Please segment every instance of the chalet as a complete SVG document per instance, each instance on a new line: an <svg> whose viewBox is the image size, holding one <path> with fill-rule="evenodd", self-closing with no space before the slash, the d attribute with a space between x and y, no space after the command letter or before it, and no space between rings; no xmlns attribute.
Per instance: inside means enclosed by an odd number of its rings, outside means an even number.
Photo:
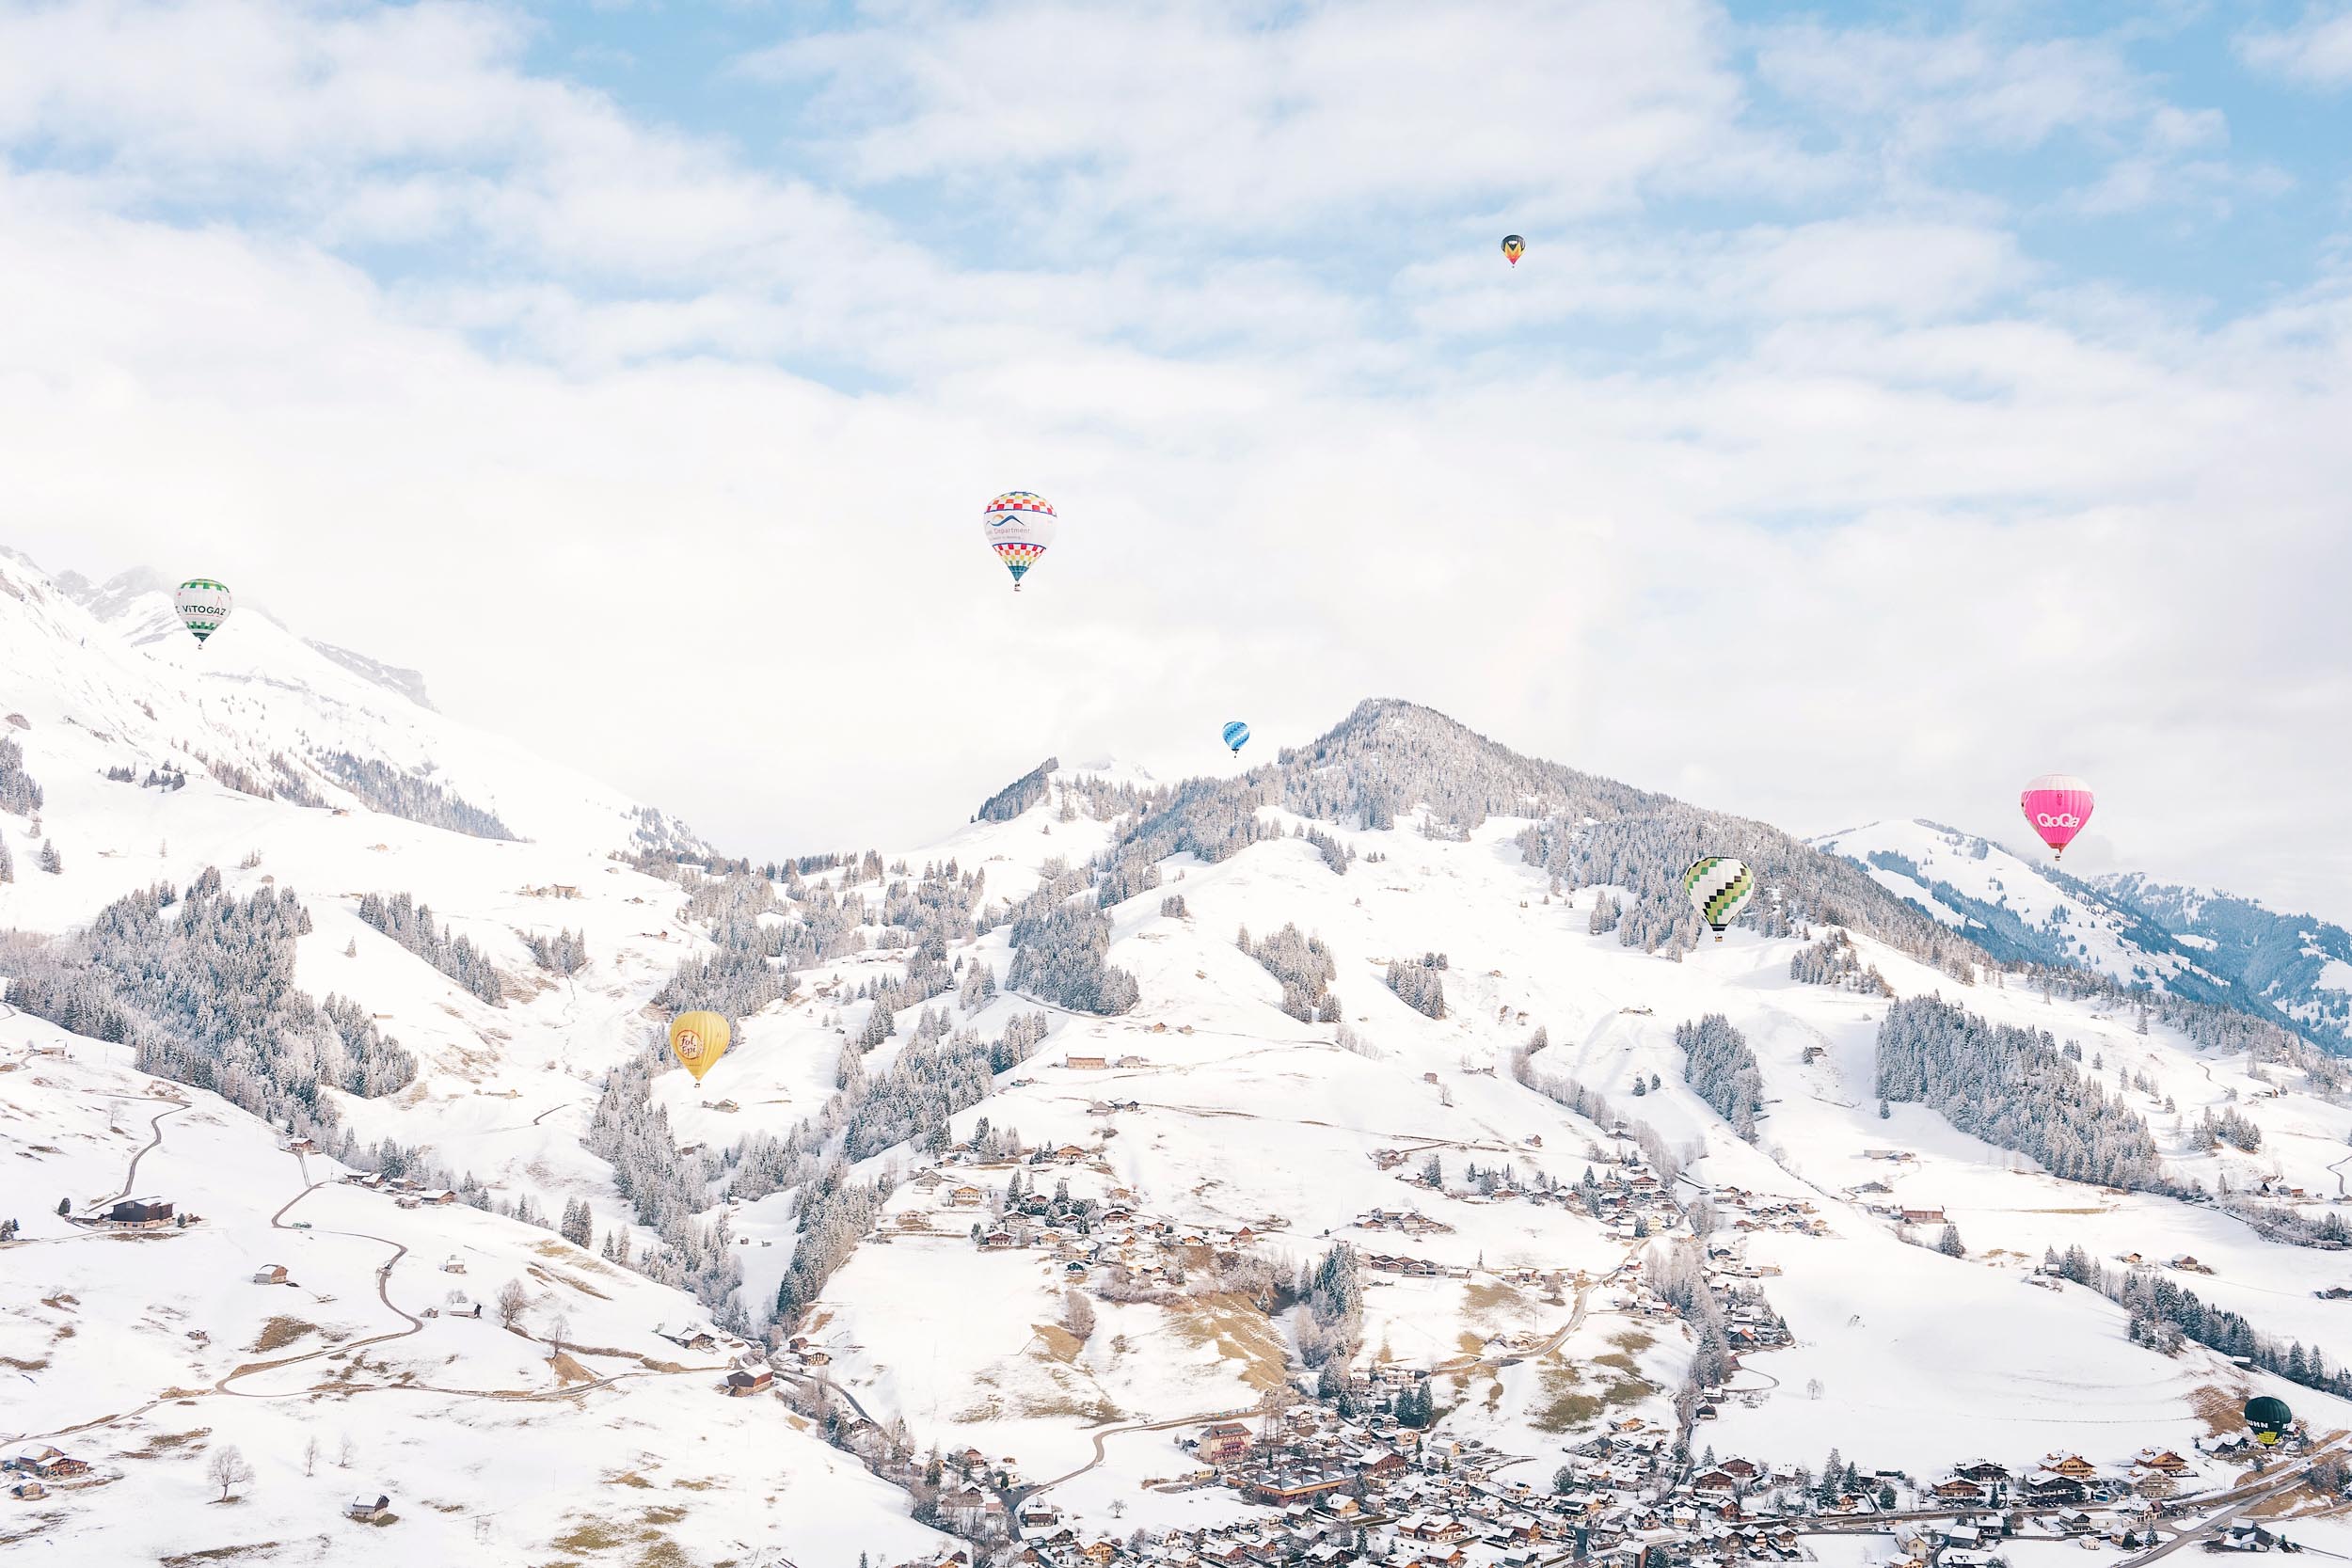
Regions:
<svg viewBox="0 0 2352 1568"><path fill-rule="evenodd" d="M1126 1054L1118 1058L1116 1065L1121 1069L1141 1069L1150 1067L1149 1060L1141 1055Z"/></svg>
<svg viewBox="0 0 2352 1568"><path fill-rule="evenodd" d="M6 1461L0 1461L0 1469L44 1481L65 1479L86 1474L90 1470L87 1463L72 1457L48 1443L25 1443L11 1450Z"/></svg>
<svg viewBox="0 0 2352 1568"><path fill-rule="evenodd" d="M947 1196L947 1204L956 1207L976 1207L981 1203L985 1196L980 1189L968 1185L961 1185L951 1190Z"/></svg>
<svg viewBox="0 0 2352 1568"><path fill-rule="evenodd" d="M359 1522L377 1523L385 1521L389 1512L389 1495L377 1494L373 1497L361 1495L353 1497L347 1502L344 1513L347 1518Z"/></svg>
<svg viewBox="0 0 2352 1568"><path fill-rule="evenodd" d="M1213 1424L1202 1431L1197 1451L1205 1464L1220 1466L1232 1464L1246 1456L1252 1445L1248 1428L1241 1423L1229 1421Z"/></svg>
<svg viewBox="0 0 2352 1568"><path fill-rule="evenodd" d="M151 1197L120 1199L96 1217L104 1223L124 1226L158 1227L169 1223L174 1215L174 1206L170 1201Z"/></svg>
<svg viewBox="0 0 2352 1568"><path fill-rule="evenodd" d="M2212 1275L2214 1271L2211 1267L2203 1264L2190 1255L2182 1255L2171 1260L2169 1266L2179 1272L2187 1272L2207 1275Z"/></svg>
<svg viewBox="0 0 2352 1568"><path fill-rule="evenodd" d="M2096 1477L2096 1467L2079 1455L2046 1455L2043 1469L2075 1480L2087 1481Z"/></svg>
<svg viewBox="0 0 2352 1568"><path fill-rule="evenodd" d="M318 1152L315 1141L308 1137L294 1137L285 1146L284 1152L300 1156L305 1156Z"/></svg>
<svg viewBox="0 0 2352 1568"><path fill-rule="evenodd" d="M467 1268L463 1259L453 1254L446 1259L441 1266L442 1272L454 1275L463 1275L467 1273Z"/></svg>
<svg viewBox="0 0 2352 1568"><path fill-rule="evenodd" d="M1722 1501L1735 1497L1740 1485L1734 1478L1719 1468L1696 1476L1691 1484L1694 1496L1704 1500Z"/></svg>
<svg viewBox="0 0 2352 1568"><path fill-rule="evenodd" d="M1014 1238L1010 1232L1003 1229L996 1229L987 1232L981 1239L981 1246L986 1250L1000 1250L1011 1248L1014 1243Z"/></svg>
<svg viewBox="0 0 2352 1568"><path fill-rule="evenodd" d="M1286 1508L1295 1503L1308 1502L1346 1490L1354 1481L1354 1471L1340 1467L1286 1466L1249 1473L1241 1479L1239 1490L1247 1500L1269 1506Z"/></svg>
<svg viewBox="0 0 2352 1568"><path fill-rule="evenodd" d="M1105 1070L1108 1065L1107 1060L1101 1055L1068 1055L1065 1059L1064 1068L1073 1070Z"/></svg>
<svg viewBox="0 0 2352 1568"><path fill-rule="evenodd" d="M258 1270L252 1276L252 1283L263 1285L281 1285L290 1283L287 1268L281 1264L268 1264Z"/></svg>
<svg viewBox="0 0 2352 1568"><path fill-rule="evenodd" d="M1082 1162L1088 1158L1088 1151L1078 1146L1067 1144L1052 1151L1052 1158L1059 1163L1072 1164Z"/></svg>
<svg viewBox="0 0 2352 1568"><path fill-rule="evenodd" d="M2176 1476L2186 1472L2190 1467L2185 1460L2170 1449L2143 1449L2132 1462L2133 1468Z"/></svg>
<svg viewBox="0 0 2352 1568"><path fill-rule="evenodd" d="M1969 1481L1987 1484L2006 1481L2010 1479L2010 1473L2006 1466L1996 1462L1981 1459L1973 1459L1955 1466L1955 1474Z"/></svg>
<svg viewBox="0 0 2352 1568"><path fill-rule="evenodd" d="M1946 1212L1941 1207L1926 1208L1912 1208L1907 1206L1901 1208L1899 1212L1902 1223L1906 1225L1939 1225L1947 1223Z"/></svg>
<svg viewBox="0 0 2352 1568"><path fill-rule="evenodd" d="M40 1481L28 1479L15 1482L8 1488L9 1496L19 1501L38 1501L47 1497L46 1489Z"/></svg>
<svg viewBox="0 0 2352 1568"><path fill-rule="evenodd" d="M734 1398L750 1397L771 1389L773 1382L773 1374L770 1369L762 1366L755 1369L739 1369L727 1374L723 1386L728 1396Z"/></svg>
<svg viewBox="0 0 2352 1568"><path fill-rule="evenodd" d="M2027 1500L2038 1505L2079 1503L2088 1500L2088 1488L2082 1479L2047 1469L2033 1472L2025 1479L2024 1491Z"/></svg>
<svg viewBox="0 0 2352 1568"><path fill-rule="evenodd" d="M1979 1503L1985 1500L1986 1495L1984 1484L1957 1477L1936 1484L1931 1490L1931 1496L1942 1503L1961 1505Z"/></svg>

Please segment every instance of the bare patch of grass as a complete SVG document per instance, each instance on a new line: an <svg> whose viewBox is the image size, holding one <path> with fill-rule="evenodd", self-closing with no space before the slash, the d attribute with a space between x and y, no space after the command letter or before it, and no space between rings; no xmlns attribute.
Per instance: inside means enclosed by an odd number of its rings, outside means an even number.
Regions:
<svg viewBox="0 0 2352 1568"><path fill-rule="evenodd" d="M1214 1346L1222 1358L1241 1363L1244 1381L1260 1393L1286 1383L1287 1348L1280 1335L1248 1297L1234 1292L1188 1297L1166 1306L1170 1329L1189 1346Z"/></svg>
<svg viewBox="0 0 2352 1568"><path fill-rule="evenodd" d="M617 1485L642 1489L651 1489L655 1483L638 1472L631 1470L608 1475L603 1478L603 1484Z"/></svg>
<svg viewBox="0 0 2352 1568"><path fill-rule="evenodd" d="M2218 1435L2244 1430L2247 1424L2243 1415L2243 1392L2231 1392L2213 1385L2203 1385L2193 1390L2188 1398L2194 1413L2206 1424L2208 1434Z"/></svg>
<svg viewBox="0 0 2352 1568"><path fill-rule="evenodd" d="M1574 1364L1555 1356L1546 1359L1538 1368L1540 1402L1531 1414L1530 1423L1537 1430L1551 1433L1562 1433L1595 1418L1601 1407L1598 1398L1578 1391L1583 1376Z"/></svg>
<svg viewBox="0 0 2352 1568"><path fill-rule="evenodd" d="M615 1550L627 1544L619 1533L607 1522L596 1519L589 1519L581 1522L565 1534L554 1538L551 1544L564 1551L590 1553Z"/></svg>
<svg viewBox="0 0 2352 1568"><path fill-rule="evenodd" d="M1067 1364L1074 1362L1084 1343L1071 1331L1055 1324L1032 1324L1033 1331L1047 1358L1058 1363Z"/></svg>
<svg viewBox="0 0 2352 1568"><path fill-rule="evenodd" d="M559 1352L548 1362L562 1387L594 1381L596 1375L566 1353Z"/></svg>
<svg viewBox="0 0 2352 1568"><path fill-rule="evenodd" d="M1626 1353L1635 1354L1651 1347L1656 1342L1652 1337L1638 1329L1629 1329L1612 1337L1609 1342Z"/></svg>
<svg viewBox="0 0 2352 1568"><path fill-rule="evenodd" d="M530 1264L525 1271L532 1276L550 1285L559 1285L602 1302L612 1299L596 1288L559 1271L548 1269L536 1264Z"/></svg>
<svg viewBox="0 0 2352 1568"><path fill-rule="evenodd" d="M196 1568L199 1564L265 1558L278 1550L281 1544L273 1541L238 1545L216 1547L166 1557L160 1560L161 1568Z"/></svg>
<svg viewBox="0 0 2352 1568"><path fill-rule="evenodd" d="M1126 1413L1105 1397L1098 1394L1087 1399L1075 1393L1066 1392L1058 1397L1043 1398L1024 1397L1018 1400L1016 1415L1038 1418L1066 1418L1103 1426L1121 1419Z"/></svg>
<svg viewBox="0 0 2352 1568"><path fill-rule="evenodd" d="M255 1343L249 1349L256 1353L267 1353L285 1347L316 1331L315 1326L304 1321L285 1316L274 1316L264 1323Z"/></svg>

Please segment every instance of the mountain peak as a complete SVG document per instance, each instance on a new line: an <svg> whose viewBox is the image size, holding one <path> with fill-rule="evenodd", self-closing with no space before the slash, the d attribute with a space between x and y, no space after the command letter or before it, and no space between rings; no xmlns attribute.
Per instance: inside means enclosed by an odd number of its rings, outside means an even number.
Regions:
<svg viewBox="0 0 2352 1568"><path fill-rule="evenodd" d="M361 677L400 694L428 711L439 712L429 698L422 674L414 670L392 666L350 650L314 639L304 639L310 648L340 666Z"/></svg>

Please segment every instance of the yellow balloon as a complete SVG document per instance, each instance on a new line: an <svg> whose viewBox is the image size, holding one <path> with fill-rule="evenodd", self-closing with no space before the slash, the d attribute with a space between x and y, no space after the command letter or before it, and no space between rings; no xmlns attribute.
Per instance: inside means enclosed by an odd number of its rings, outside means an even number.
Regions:
<svg viewBox="0 0 2352 1568"><path fill-rule="evenodd" d="M731 1041L730 1026L723 1016L708 1011L695 1011L679 1015L670 1027L669 1041L674 1054L698 1083L726 1051Z"/></svg>

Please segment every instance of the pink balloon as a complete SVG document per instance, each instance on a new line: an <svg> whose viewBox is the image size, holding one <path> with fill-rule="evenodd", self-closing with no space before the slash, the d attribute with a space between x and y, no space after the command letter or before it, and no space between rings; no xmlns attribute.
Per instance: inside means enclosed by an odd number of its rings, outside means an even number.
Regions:
<svg viewBox="0 0 2352 1568"><path fill-rule="evenodd" d="M2094 797L2086 781L2070 775L2049 774L2034 778L2021 792L2021 811L2043 841L2058 857L2087 824L2094 807Z"/></svg>

